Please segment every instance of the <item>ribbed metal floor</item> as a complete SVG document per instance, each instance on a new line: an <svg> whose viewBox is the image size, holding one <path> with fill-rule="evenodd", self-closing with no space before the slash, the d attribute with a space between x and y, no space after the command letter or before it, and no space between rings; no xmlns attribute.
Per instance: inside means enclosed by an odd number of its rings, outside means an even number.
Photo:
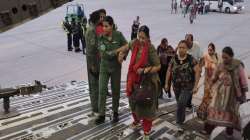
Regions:
<svg viewBox="0 0 250 140"><path fill-rule="evenodd" d="M129 128L129 124L132 122L127 99L124 93L125 87L124 82L121 83L122 87L121 91L120 110L119 108L120 119L119 123L113 124L110 122L112 113L111 104L111 98L107 98L107 110L106 121L104 124L96 126L93 122L94 118L88 116L91 112L88 90L88 86L86 82L83 81L79 82L73 82L46 90L39 94L28 96L11 98L11 107L17 108L21 115L0 121L0 140L8 140L12 139L17 140L42 140L46 139L51 140L61 140L65 139L70 140L77 140L81 139L94 140L104 139L111 140L115 140L122 139L127 140L142 139L143 130L133 130ZM159 139L166 140L170 139L201 140L209 139L197 132L202 129L202 122L200 122L192 112L187 112L187 121L185 124L185 129L184 133L179 133L176 131L175 120L175 113L176 105L175 100L160 100L160 108L158 113L158 117L154 122L153 129L151 135L151 139ZM224 139L223 134L219 135L219 140Z"/></svg>

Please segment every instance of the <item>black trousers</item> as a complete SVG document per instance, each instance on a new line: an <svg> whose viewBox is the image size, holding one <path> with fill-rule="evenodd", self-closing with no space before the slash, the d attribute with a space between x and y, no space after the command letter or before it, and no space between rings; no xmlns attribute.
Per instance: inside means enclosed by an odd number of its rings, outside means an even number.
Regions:
<svg viewBox="0 0 250 140"><path fill-rule="evenodd" d="M162 64L161 67L160 71L158 72L161 84L161 88L162 88L165 90L166 93L168 93L169 97L171 97L170 87L171 85L171 81L169 81L168 86L169 86L169 90L167 91L166 91L164 87L165 87L166 73L167 73L168 65L166 65ZM160 98L161 96L162 98L163 94L162 89L161 90Z"/></svg>
<svg viewBox="0 0 250 140"><path fill-rule="evenodd" d="M187 106L188 100L192 97L192 93L191 90L176 89L178 90L174 90L177 103L176 118L176 123L180 125L182 125L184 123L186 114L185 113L186 108Z"/></svg>
<svg viewBox="0 0 250 140"><path fill-rule="evenodd" d="M73 34L73 44L75 48L75 49L79 49L79 43L80 45L79 40L79 34Z"/></svg>
<svg viewBox="0 0 250 140"><path fill-rule="evenodd" d="M192 96L191 96L188 101L187 106L188 108L192 108Z"/></svg>
<svg viewBox="0 0 250 140"><path fill-rule="evenodd" d="M67 39L68 49L71 49L72 47L72 34L71 33L67 33Z"/></svg>

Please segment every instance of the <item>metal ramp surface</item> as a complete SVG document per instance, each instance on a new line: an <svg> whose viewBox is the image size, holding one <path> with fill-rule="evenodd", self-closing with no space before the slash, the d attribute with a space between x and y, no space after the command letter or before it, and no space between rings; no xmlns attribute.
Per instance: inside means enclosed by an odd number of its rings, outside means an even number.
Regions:
<svg viewBox="0 0 250 140"><path fill-rule="evenodd" d="M82 81L80 82L73 82L56 87L50 88L41 93L30 96L18 97L11 98L11 106L17 109L22 114L18 116L0 121L0 140L64 140L64 139L71 140L77 140L81 139L85 140L97 140L101 139L110 140L138 140L142 139L143 130L133 130L129 128L129 124L133 122L129 110L127 98L124 93L125 91L125 82L121 82L121 95L119 112L120 122L113 124L110 120L112 119L111 98L107 98L106 123L99 125L94 125L94 117L90 117L90 112L91 114L88 86L87 82ZM198 140L205 140L209 138L197 132L202 129L202 124L191 111L187 112L187 121L185 124L185 129L184 133L179 133L175 124L175 117L176 103L174 99L172 100L160 100L158 116L153 123L153 129L150 138L152 139L167 140L173 139ZM220 136L220 140L224 138Z"/></svg>

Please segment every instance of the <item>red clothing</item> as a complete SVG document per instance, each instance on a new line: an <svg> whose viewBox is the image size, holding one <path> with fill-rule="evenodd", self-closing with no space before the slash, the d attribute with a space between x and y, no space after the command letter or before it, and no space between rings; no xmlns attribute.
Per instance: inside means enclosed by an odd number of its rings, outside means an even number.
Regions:
<svg viewBox="0 0 250 140"><path fill-rule="evenodd" d="M104 32L103 28L103 24L100 24L96 26L96 34L99 36L103 34Z"/></svg>
<svg viewBox="0 0 250 140"><path fill-rule="evenodd" d="M150 42L147 42L143 44L140 43L139 40L135 40L132 45L133 49L131 58L129 66L127 81L127 86L126 90L127 96L130 96L132 93L132 88L135 83L139 83L140 81L140 75L137 74L137 70L140 68L143 68L148 62L148 54ZM136 62L136 60L139 49L139 48L143 45L142 51L140 59Z"/></svg>
<svg viewBox="0 0 250 140"><path fill-rule="evenodd" d="M97 35L97 36L101 36L104 32L103 28L103 24L98 24L95 29L95 31ZM101 58L101 57L99 53L98 52L97 56L100 60Z"/></svg>
<svg viewBox="0 0 250 140"><path fill-rule="evenodd" d="M145 134L146 134L150 133L152 126L152 122L154 122L150 119L144 118L142 118L142 125L144 133ZM134 123L140 123L140 119L136 116L136 114L132 112L132 116L134 120Z"/></svg>

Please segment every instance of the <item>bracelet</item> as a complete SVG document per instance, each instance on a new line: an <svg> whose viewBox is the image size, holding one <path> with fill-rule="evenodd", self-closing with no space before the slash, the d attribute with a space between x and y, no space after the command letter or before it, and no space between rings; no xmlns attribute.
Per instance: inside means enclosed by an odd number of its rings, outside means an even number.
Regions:
<svg viewBox="0 0 250 140"><path fill-rule="evenodd" d="M150 70L146 73L149 73L152 69L153 68L152 66L148 69ZM145 71L146 68L144 68L143 73L146 74Z"/></svg>
<svg viewBox="0 0 250 140"><path fill-rule="evenodd" d="M143 68L143 74L146 74L145 71L146 68Z"/></svg>

